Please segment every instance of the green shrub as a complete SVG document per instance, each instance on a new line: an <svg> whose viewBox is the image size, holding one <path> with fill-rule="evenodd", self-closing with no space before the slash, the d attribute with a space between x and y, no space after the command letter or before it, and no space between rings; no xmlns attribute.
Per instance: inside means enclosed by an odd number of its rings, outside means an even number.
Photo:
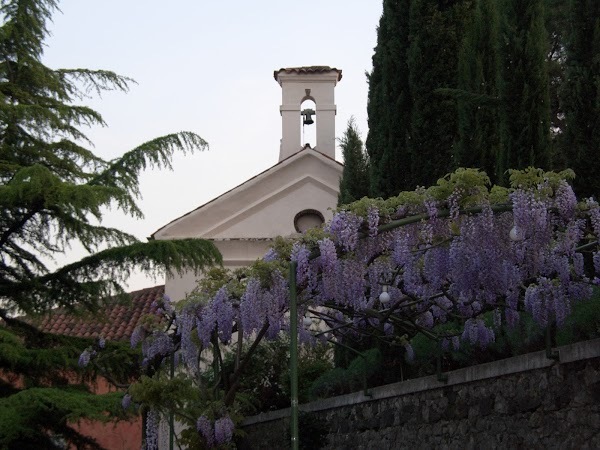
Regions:
<svg viewBox="0 0 600 450"><path fill-rule="evenodd" d="M310 392L312 398L320 398L333 396L355 391L361 389L364 385L365 379L367 381L381 369L382 365L382 356L380 350L376 348L365 351L361 354L364 356L356 356L346 368L338 367L326 372L316 379L312 385Z"/></svg>

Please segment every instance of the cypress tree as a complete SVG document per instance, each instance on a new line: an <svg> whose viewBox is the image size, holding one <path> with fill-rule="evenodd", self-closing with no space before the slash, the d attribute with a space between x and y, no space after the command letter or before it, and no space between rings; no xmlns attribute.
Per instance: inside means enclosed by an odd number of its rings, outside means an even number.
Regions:
<svg viewBox="0 0 600 450"><path fill-rule="evenodd" d="M375 197L388 197L406 189L410 184L411 156L408 151L408 141L412 100L409 88L409 76L407 60L407 53L409 46L409 20L410 0L383 0L383 11L379 24L377 36L377 43L373 57L373 70L368 76L369 88L367 112L369 128L366 143L369 161L370 196Z"/></svg>
<svg viewBox="0 0 600 450"><path fill-rule="evenodd" d="M107 71L51 69L42 64L43 41L48 34L46 24L57 7L57 0L0 0L0 59L0 257L0 372L22 381L18 383L4 376L0 384L0 448L58 448L58 442L64 440L80 448L96 448L94 442L78 433L70 424L80 418L106 418L106 413L120 409L118 394L97 397L83 387L69 386L67 374L86 376L77 367L77 357L89 342L44 334L14 316L41 313L55 307L95 310L108 295L123 293L123 284L135 268L157 273L200 268L220 260L220 255L211 243L201 240L184 240L141 242L127 232L101 225L103 210L112 206L139 218L143 217L136 203L139 193L139 172L148 166L169 167L174 151L195 151L206 147L206 143L196 134L185 132L154 139L114 160L106 161L84 146L89 143L79 126L104 124L99 113L78 103L90 90L99 92L110 89L125 90L131 80ZM57 254L66 252L73 241L80 242L89 253L84 259L53 270L45 263ZM117 362L116 367L124 368L125 364Z"/></svg>
<svg viewBox="0 0 600 450"><path fill-rule="evenodd" d="M348 122L347 127L342 138L340 140L344 162L344 167L340 183L340 192L338 198L338 206L356 201L369 195L369 185L367 157L364 150L362 141L357 127L353 117Z"/></svg>
<svg viewBox="0 0 600 450"><path fill-rule="evenodd" d="M473 15L466 32L459 55L458 68L458 89L455 94L458 113L458 138L454 148L453 159L453 167L475 167L483 169L495 183L496 165L500 144L498 124L498 59L497 55L498 33L498 13L495 0L478 0Z"/></svg>
<svg viewBox="0 0 600 450"><path fill-rule="evenodd" d="M575 171L574 187L579 196L600 196L600 161L598 154L600 147L600 3L596 0L570 0L570 25L566 41L566 79L562 94L566 125L562 146L566 161L566 165Z"/></svg>
<svg viewBox="0 0 600 450"><path fill-rule="evenodd" d="M386 13L385 5L386 1L384 0L384 9L377 30L377 42L372 59L373 68L371 72L366 74L369 88L367 105L368 123L369 130L366 141L367 150L371 164L369 170L369 186L370 196L375 197L383 196L381 188L381 183L379 173L379 166L385 147L386 138L384 140L385 132L385 98L382 77L384 53L384 47L386 40L387 30L385 27L384 17Z"/></svg>
<svg viewBox="0 0 600 450"><path fill-rule="evenodd" d="M454 165L452 158L454 144L457 136L458 120L455 102L451 97L438 93L439 88L453 89L457 88L458 56L465 27L470 17L472 5L470 1L460 0L441 2L437 0L413 0L410 11L410 47L408 57L410 90L412 98L412 103L409 146L411 157L411 179L407 189L413 189L418 185L431 185L451 170Z"/></svg>
<svg viewBox="0 0 600 450"><path fill-rule="evenodd" d="M556 151L561 136L564 131L564 114L562 102L560 98L565 75L566 48L565 41L568 27L569 15L569 4L570 0L546 0L545 6L546 20L546 27L548 39L547 57L550 99L550 120L552 144L552 153L551 157L554 166L557 162L563 162L560 152Z"/></svg>
<svg viewBox="0 0 600 450"><path fill-rule="evenodd" d="M550 107L547 65L547 39L545 25L544 0L533 0L525 2L518 0L503 0L500 39L500 119L502 148L497 162L499 175L505 182L508 169L521 169L531 166L550 169Z"/></svg>

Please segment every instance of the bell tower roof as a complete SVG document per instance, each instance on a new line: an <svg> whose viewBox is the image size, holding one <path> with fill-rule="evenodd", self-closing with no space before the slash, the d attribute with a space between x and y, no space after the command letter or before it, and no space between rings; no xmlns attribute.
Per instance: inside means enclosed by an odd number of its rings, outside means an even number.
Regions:
<svg viewBox="0 0 600 450"><path fill-rule="evenodd" d="M336 68L332 68L328 66L303 66L299 67L282 68L278 70L274 71L274 77L277 82L281 81L278 79L281 72L289 74L293 73L300 74L317 74L331 72L337 72L338 76L336 81L340 81L342 77L342 71Z"/></svg>

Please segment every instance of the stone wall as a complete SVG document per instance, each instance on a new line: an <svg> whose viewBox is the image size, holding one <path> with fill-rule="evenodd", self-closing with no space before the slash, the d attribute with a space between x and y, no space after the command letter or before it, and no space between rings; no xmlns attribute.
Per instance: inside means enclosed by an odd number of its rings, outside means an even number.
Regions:
<svg viewBox="0 0 600 450"><path fill-rule="evenodd" d="M360 392L301 405L300 409L328 429L327 439L319 444L325 449L478 449L511 448L544 449L557 448L600 449L600 339L559 347L559 361L548 359L543 351L504 360L449 372L447 383L440 382L434 377L426 377L371 389L372 398ZM254 449L289 449L289 408L248 418L243 427L248 436L241 448Z"/></svg>

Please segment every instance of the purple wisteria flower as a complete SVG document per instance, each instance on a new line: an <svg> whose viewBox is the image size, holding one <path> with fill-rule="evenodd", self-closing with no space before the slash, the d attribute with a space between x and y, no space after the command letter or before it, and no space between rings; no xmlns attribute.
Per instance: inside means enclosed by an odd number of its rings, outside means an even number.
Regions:
<svg viewBox="0 0 600 450"><path fill-rule="evenodd" d="M164 356L170 353L174 350L174 345L170 335L158 330L152 333L152 335L145 340L142 346L142 350L144 357L144 362L146 363L158 356Z"/></svg>
<svg viewBox="0 0 600 450"><path fill-rule="evenodd" d="M259 279L250 278L246 285L246 290L241 298L240 307L240 313L245 335L249 335L256 330L260 329L263 325L265 320L263 313L263 308L260 306L263 300L263 291L261 288Z"/></svg>
<svg viewBox="0 0 600 450"><path fill-rule="evenodd" d="M196 426L197 430L204 439L208 447L212 447L215 441L215 435L212 423L206 416L202 416L197 419Z"/></svg>
<svg viewBox="0 0 600 450"><path fill-rule="evenodd" d="M600 274L600 252L596 251L598 252L594 252L593 257L593 261L594 269L596 274Z"/></svg>
<svg viewBox="0 0 600 450"><path fill-rule="evenodd" d="M320 301L334 299L337 295L337 251L335 245L332 240L328 238L324 238L318 242L320 252L319 263L322 274L322 295Z"/></svg>
<svg viewBox="0 0 600 450"><path fill-rule="evenodd" d="M229 343L232 333L234 315L234 311L229 296L228 292L226 287L221 287L213 298L211 306L215 315L218 328L219 339L225 344Z"/></svg>
<svg viewBox="0 0 600 450"><path fill-rule="evenodd" d="M405 353L405 357L408 362L410 362L414 361L415 355L413 347L409 344L408 343L404 345Z"/></svg>
<svg viewBox="0 0 600 450"><path fill-rule="evenodd" d="M193 329L196 323L196 319L195 308L191 307L187 307L182 310L179 313L176 317L177 331L181 337L181 357L184 363L189 366L195 366L199 350L192 336Z"/></svg>
<svg viewBox="0 0 600 450"><path fill-rule="evenodd" d="M310 276L310 264L309 260L310 252L307 247L303 244L296 242L293 246L291 254L291 261L297 261L297 284L302 285L306 284L309 280Z"/></svg>
<svg viewBox="0 0 600 450"><path fill-rule="evenodd" d="M145 339L147 333L143 326L139 325L134 329L130 338L130 343L132 348L134 348L141 342Z"/></svg>
<svg viewBox="0 0 600 450"><path fill-rule="evenodd" d="M85 349L81 354L78 361L78 365L81 367L85 367L89 364L91 356L91 351L90 353L89 349Z"/></svg>
<svg viewBox="0 0 600 450"><path fill-rule="evenodd" d="M269 262L276 261L279 257L278 252L274 249L272 248L271 247L263 257L263 260L267 262Z"/></svg>
<svg viewBox="0 0 600 450"><path fill-rule="evenodd" d="M345 211L341 211L336 213L326 229L333 237L336 242L346 251L351 251L355 250L358 242L358 232L364 220L360 217L353 213Z"/></svg>
<svg viewBox="0 0 600 450"><path fill-rule="evenodd" d="M210 345L212 334L215 329L217 318L215 310L213 308L211 302L202 308L196 319L196 323L197 333L199 338L201 342L204 347L208 347Z"/></svg>
<svg viewBox="0 0 600 450"><path fill-rule="evenodd" d="M564 219L570 219L574 215L577 205L577 199L574 192L572 188L566 181L562 180L559 185L556 191L554 198L554 202L557 209L560 215Z"/></svg>
<svg viewBox="0 0 600 450"><path fill-rule="evenodd" d="M158 411L154 410L150 410L147 414L146 421L146 434L145 438L146 450L158 450L158 437L160 421L160 417Z"/></svg>
<svg viewBox="0 0 600 450"><path fill-rule="evenodd" d="M596 236L600 236L600 205L592 198L586 199L586 204L589 210L588 212L589 216L594 232Z"/></svg>
<svg viewBox="0 0 600 450"><path fill-rule="evenodd" d="M125 411L126 410L130 407L132 399L131 395L130 394L126 394L123 396L122 403L122 407Z"/></svg>
<svg viewBox="0 0 600 450"><path fill-rule="evenodd" d="M227 415L215 421L214 430L215 442L220 445L231 441L233 433L235 427L233 422L229 416Z"/></svg>
<svg viewBox="0 0 600 450"><path fill-rule="evenodd" d="M368 209L367 216L368 233L371 238L377 236L380 217L378 208L374 206L370 206Z"/></svg>
<svg viewBox="0 0 600 450"><path fill-rule="evenodd" d="M462 337L463 340L468 340L473 345L477 345L482 348L486 348L490 344L495 341L495 334L492 329L486 326L482 319L478 318L473 318L466 320Z"/></svg>

